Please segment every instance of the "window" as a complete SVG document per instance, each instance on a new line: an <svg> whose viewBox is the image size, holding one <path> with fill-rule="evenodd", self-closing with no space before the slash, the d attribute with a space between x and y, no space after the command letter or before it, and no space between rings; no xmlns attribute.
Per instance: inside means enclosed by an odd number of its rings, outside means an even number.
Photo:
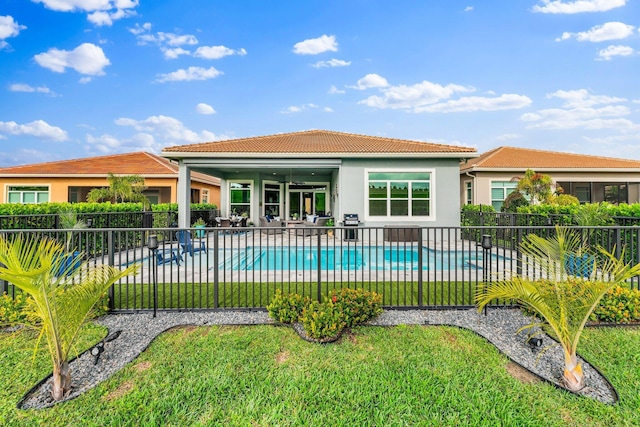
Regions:
<svg viewBox="0 0 640 427"><path fill-rule="evenodd" d="M281 197L281 184L277 183L264 183L264 193L263 200L264 210L263 214L278 217L281 215L280 209Z"/></svg>
<svg viewBox="0 0 640 427"><path fill-rule="evenodd" d="M470 182L466 182L466 204L472 204L473 200L472 193L472 183Z"/></svg>
<svg viewBox="0 0 640 427"><path fill-rule="evenodd" d="M49 188L45 186L9 186L7 192L7 203L13 203L32 204L39 203L47 203L49 200Z"/></svg>
<svg viewBox="0 0 640 427"><path fill-rule="evenodd" d="M250 216L251 206L251 183L230 182L229 186L230 192L229 196L230 204L230 214L241 215L245 213Z"/></svg>
<svg viewBox="0 0 640 427"><path fill-rule="evenodd" d="M368 172L368 216L373 217L401 218L422 217L430 216L431 211L431 199L430 194L431 172Z"/></svg>
<svg viewBox="0 0 640 427"><path fill-rule="evenodd" d="M207 189L202 189L202 203L205 204L209 203L209 190Z"/></svg>
<svg viewBox="0 0 640 427"><path fill-rule="evenodd" d="M503 203L507 196L517 188L517 182L507 181L491 181L491 202L493 207L496 211L500 211L502 207Z"/></svg>

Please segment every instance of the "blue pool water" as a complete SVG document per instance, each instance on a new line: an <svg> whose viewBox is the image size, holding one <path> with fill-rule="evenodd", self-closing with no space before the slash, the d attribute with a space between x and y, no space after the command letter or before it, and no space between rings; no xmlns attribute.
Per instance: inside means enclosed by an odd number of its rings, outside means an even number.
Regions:
<svg viewBox="0 0 640 427"><path fill-rule="evenodd" d="M318 267L318 257L320 261L320 267L322 271L349 270L375 270L386 271L409 270L418 270L418 247L405 247L401 246L381 247L368 246L360 247L347 246L334 248L328 247L317 248L311 247L249 247L228 252L224 255L224 268L228 270L255 270L270 271L293 270L308 270L315 271ZM422 247L422 254L423 270L448 270L476 268L482 268L482 251L438 251Z"/></svg>

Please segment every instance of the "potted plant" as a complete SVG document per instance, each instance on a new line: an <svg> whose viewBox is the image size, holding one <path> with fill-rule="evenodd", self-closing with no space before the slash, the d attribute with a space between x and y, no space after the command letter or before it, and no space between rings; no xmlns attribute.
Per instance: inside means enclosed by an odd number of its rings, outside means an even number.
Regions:
<svg viewBox="0 0 640 427"><path fill-rule="evenodd" d="M196 235L199 239L204 237L206 233L205 229L206 225L206 222L201 218L197 219L192 225L192 227L196 228Z"/></svg>
<svg viewBox="0 0 640 427"><path fill-rule="evenodd" d="M585 249L589 247L589 243L593 232L593 228L585 228L580 230L580 245L574 253L567 253L564 261L567 272L575 276L588 277L593 273L595 260L594 255L586 252ZM603 205L599 203L580 205L579 210L574 215L573 219L576 225L582 227L594 227L608 225L610 222L610 216Z"/></svg>
<svg viewBox="0 0 640 427"><path fill-rule="evenodd" d="M334 219L332 217L328 219L325 224L328 227L334 227L335 225ZM331 228L327 230L328 237L333 237L334 235L334 230L335 229Z"/></svg>

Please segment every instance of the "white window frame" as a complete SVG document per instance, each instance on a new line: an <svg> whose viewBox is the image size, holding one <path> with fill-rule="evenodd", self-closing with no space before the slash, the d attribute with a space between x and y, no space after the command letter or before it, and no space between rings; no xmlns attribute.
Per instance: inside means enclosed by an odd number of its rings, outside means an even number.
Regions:
<svg viewBox="0 0 640 427"><path fill-rule="evenodd" d="M6 203L34 204L47 203L51 202L51 186L48 184L6 184L5 187ZM17 190L9 190L13 187L37 187L46 188L46 191L26 190L27 191ZM24 194L29 192L35 192L35 202L24 202ZM20 202L10 202L9 197L10 193L15 193L20 192ZM38 194L45 193L47 194L47 202L38 202Z"/></svg>
<svg viewBox="0 0 640 427"><path fill-rule="evenodd" d="M435 206L436 208L435 186L436 176L435 169L408 169L396 168L390 169L366 168L364 171L364 201L365 221L405 222L408 221L436 221ZM406 173L418 173L429 174L429 215L415 216L411 215L411 192L409 188L409 204L408 209L409 215L405 216L391 216L390 202L391 198L387 197L387 216L371 216L369 210L369 173L395 173L399 174ZM417 180L409 180L410 183Z"/></svg>
<svg viewBox="0 0 640 427"><path fill-rule="evenodd" d="M498 199L494 199L493 196L494 184L500 183L501 184L510 183L508 184L513 184L513 187L509 186L503 186L495 188L501 188L503 191L503 197L501 201L501 208L504 202L509 194L517 189L517 182L508 181L500 180L492 180L490 187L490 202L491 206L495 208L493 205L494 201L498 201ZM496 209L498 212L500 209ZM505 190L509 190L508 192Z"/></svg>
<svg viewBox="0 0 640 427"><path fill-rule="evenodd" d="M245 180L239 179L241 180L229 180L227 186L227 193L228 201L227 206L228 210L228 216L232 215L232 197L231 199L232 184L236 183L239 184L249 184L249 189L250 195L248 204L235 204L238 205L249 205L249 216L251 216L252 211L253 207L254 193L254 180Z"/></svg>

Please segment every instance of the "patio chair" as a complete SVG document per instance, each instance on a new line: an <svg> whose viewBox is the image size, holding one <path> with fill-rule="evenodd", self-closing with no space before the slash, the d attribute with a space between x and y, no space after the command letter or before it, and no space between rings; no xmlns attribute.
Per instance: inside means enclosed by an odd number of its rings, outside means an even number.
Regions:
<svg viewBox="0 0 640 427"><path fill-rule="evenodd" d="M177 249L165 249L163 250L158 250L156 253L156 261L157 265L169 264L175 261L177 265L180 265L180 261L182 261L182 257Z"/></svg>
<svg viewBox="0 0 640 427"><path fill-rule="evenodd" d="M273 219L269 220L265 217L259 217L259 227L261 228L261 232L268 235L282 234L283 230L282 221Z"/></svg>
<svg viewBox="0 0 640 427"><path fill-rule="evenodd" d="M194 241L189 230L180 230L177 232L178 242L182 253L189 253L192 257L195 252L208 252L204 241L200 240L195 242Z"/></svg>
<svg viewBox="0 0 640 427"><path fill-rule="evenodd" d="M329 218L330 217L319 217L313 222L306 221L302 224L295 226L296 235L303 236L312 236L320 234L327 234L326 224Z"/></svg>

